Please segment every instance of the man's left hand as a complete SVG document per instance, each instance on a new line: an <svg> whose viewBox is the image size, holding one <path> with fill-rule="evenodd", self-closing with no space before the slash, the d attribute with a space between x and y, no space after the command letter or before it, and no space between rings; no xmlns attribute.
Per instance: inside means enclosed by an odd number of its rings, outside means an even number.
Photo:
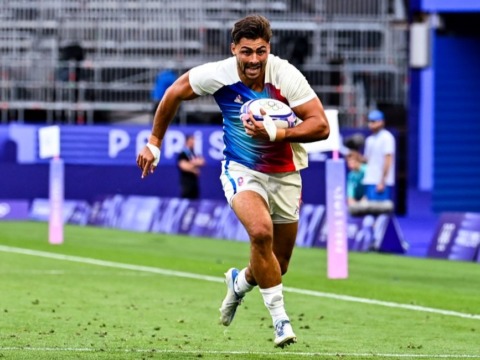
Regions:
<svg viewBox="0 0 480 360"><path fill-rule="evenodd" d="M266 113L262 108L261 112L264 117L264 121L257 121L251 112L247 115L242 116L241 120L242 119L246 134L253 138L266 139L271 141L275 141L277 129L273 121Z"/></svg>

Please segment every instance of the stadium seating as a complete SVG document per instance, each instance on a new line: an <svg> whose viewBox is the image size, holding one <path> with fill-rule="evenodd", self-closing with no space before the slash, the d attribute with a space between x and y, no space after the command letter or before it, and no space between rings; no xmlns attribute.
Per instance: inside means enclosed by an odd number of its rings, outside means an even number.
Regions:
<svg viewBox="0 0 480 360"><path fill-rule="evenodd" d="M167 66L174 67L179 74L198 64L228 56L229 32L234 21L240 17L255 12L263 14L270 19L273 27L272 52L290 60L302 70L325 104L339 109L341 125L358 126L363 124L367 107L379 103L404 104L406 99L407 50L406 29L402 24L401 0L350 0L346 1L326 0L298 1L290 0L136 0L3 0L0 16L0 121L22 120L26 110L44 110L47 122L77 123L79 118L93 123L95 111L149 112L151 108L150 92L156 72ZM212 98L196 100L183 107L180 119L186 120L188 113L203 113L207 115L217 111ZM83 57L65 56L65 49L77 45L83 52Z"/></svg>

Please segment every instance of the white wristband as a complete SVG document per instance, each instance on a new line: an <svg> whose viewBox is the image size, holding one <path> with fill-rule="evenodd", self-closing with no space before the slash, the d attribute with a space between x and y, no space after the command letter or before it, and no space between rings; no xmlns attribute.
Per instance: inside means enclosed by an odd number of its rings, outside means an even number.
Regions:
<svg viewBox="0 0 480 360"><path fill-rule="evenodd" d="M154 161L152 165L155 166L157 166L160 160L161 151L160 150L158 147L150 143L147 143L146 145L149 150L150 150L154 157Z"/></svg>
<svg viewBox="0 0 480 360"><path fill-rule="evenodd" d="M269 115L263 115L263 122L265 129L267 132L269 136L270 141L273 142L275 141L277 133L277 128L274 122Z"/></svg>

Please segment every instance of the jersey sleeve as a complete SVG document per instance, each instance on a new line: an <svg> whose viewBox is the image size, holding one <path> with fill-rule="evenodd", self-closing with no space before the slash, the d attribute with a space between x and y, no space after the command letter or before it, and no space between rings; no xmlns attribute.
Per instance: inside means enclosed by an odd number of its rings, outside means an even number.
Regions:
<svg viewBox="0 0 480 360"><path fill-rule="evenodd" d="M274 56L273 57L272 66L270 67L270 71L268 75L272 78L272 82L276 88L281 89L281 95L287 99L289 106L293 108L309 101L317 96L305 77L299 70L287 61Z"/></svg>
<svg viewBox="0 0 480 360"><path fill-rule="evenodd" d="M384 141L384 153L385 155L394 154L395 152L395 138L389 133L386 134Z"/></svg>
<svg viewBox="0 0 480 360"><path fill-rule="evenodd" d="M235 79L236 73L236 67L235 58L231 57L222 61L206 63L192 68L189 72L189 81L192 88L195 93L200 96L213 94L226 85L239 80Z"/></svg>

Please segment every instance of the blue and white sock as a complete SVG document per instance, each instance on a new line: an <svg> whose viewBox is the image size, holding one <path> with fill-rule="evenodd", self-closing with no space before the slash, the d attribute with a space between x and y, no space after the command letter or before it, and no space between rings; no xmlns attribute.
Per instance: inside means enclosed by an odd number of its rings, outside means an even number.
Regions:
<svg viewBox="0 0 480 360"><path fill-rule="evenodd" d="M278 285L270 288L263 289L259 289L263 297L265 305L269 311L271 315L274 326L279 320L290 320L286 313L283 297L283 284Z"/></svg>
<svg viewBox="0 0 480 360"><path fill-rule="evenodd" d="M250 291L254 288L254 285L249 284L246 279L245 273L247 268L243 268L245 269L240 270L235 280L234 285L234 290L238 295L242 296L246 293Z"/></svg>

